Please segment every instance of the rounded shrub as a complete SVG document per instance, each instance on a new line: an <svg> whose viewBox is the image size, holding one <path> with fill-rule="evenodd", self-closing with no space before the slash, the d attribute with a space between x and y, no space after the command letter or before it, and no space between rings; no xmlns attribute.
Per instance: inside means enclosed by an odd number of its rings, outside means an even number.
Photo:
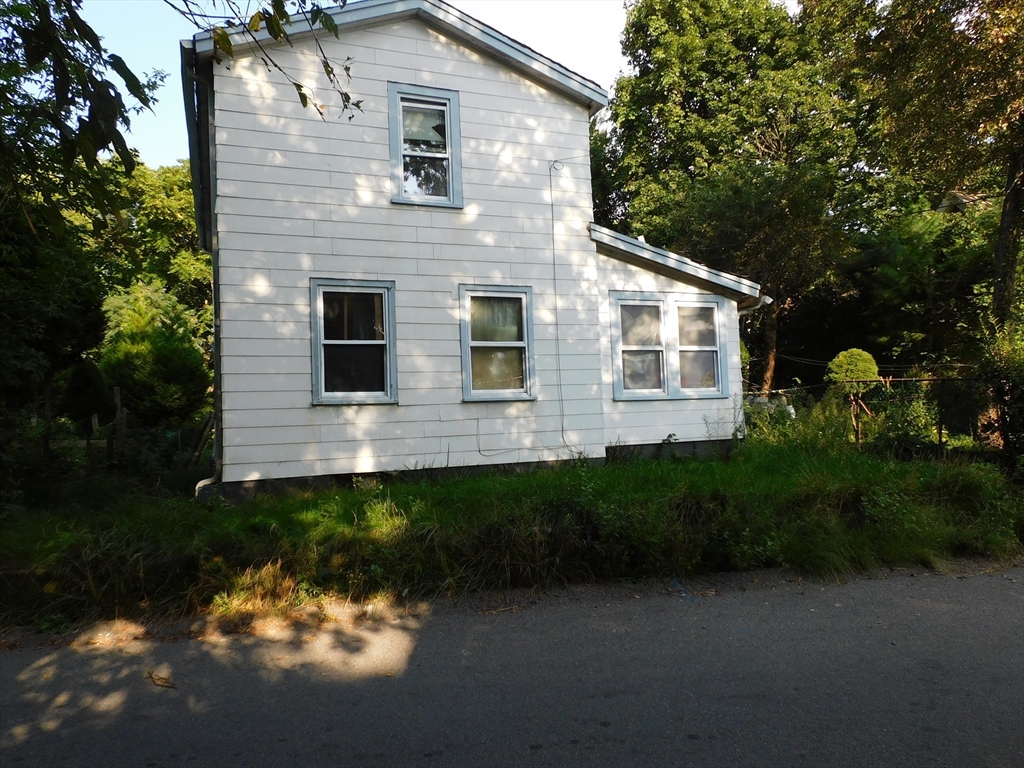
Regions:
<svg viewBox="0 0 1024 768"><path fill-rule="evenodd" d="M839 353L828 365L825 378L832 386L834 390L846 395L863 394L875 386L879 373L877 365L872 355L866 351L856 348L852 348Z"/></svg>

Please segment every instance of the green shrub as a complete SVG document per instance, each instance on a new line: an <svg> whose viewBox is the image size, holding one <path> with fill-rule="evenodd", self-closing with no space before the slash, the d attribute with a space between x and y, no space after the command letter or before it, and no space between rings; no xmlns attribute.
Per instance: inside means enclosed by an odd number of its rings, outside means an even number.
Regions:
<svg viewBox="0 0 1024 768"><path fill-rule="evenodd" d="M869 353L857 348L851 348L840 353L828 364L825 380L831 383L834 390L844 395L864 394L875 386L878 378L878 369L874 359Z"/></svg>
<svg viewBox="0 0 1024 768"><path fill-rule="evenodd" d="M912 381L896 383L875 389L866 400L875 417L866 420L865 431L867 439L885 439L901 441L915 440L922 441L934 439L936 426L938 422L936 401L931 395L929 383ZM911 371L910 377L920 376L923 372Z"/></svg>
<svg viewBox="0 0 1024 768"><path fill-rule="evenodd" d="M207 405L207 393L211 380L210 372L193 334L194 320L186 309L155 280L151 283L138 283L129 290L111 295L103 304L109 323L99 366L111 385L120 388L122 403L140 426L176 428L196 418Z"/></svg>
<svg viewBox="0 0 1024 768"><path fill-rule="evenodd" d="M1008 323L994 335L988 346L981 370L983 376L991 388L999 413L999 426L1004 450L1017 459L1019 468L1024 471L1024 318L1014 323Z"/></svg>

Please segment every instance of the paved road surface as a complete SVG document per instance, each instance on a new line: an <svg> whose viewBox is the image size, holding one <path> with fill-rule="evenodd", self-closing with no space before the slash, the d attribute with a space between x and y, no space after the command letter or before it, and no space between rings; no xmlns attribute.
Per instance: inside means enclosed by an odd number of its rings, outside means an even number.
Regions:
<svg viewBox="0 0 1024 768"><path fill-rule="evenodd" d="M423 766L1013 766L1024 766L1024 568L964 577L917 571L839 585L801 582L783 574L657 585L588 587L501 599L484 597L393 618L268 624L254 633L226 636L210 632L205 639L133 639L130 625L101 626L60 647L26 637L21 648L0 650L0 756L3 766L247 766L280 765Z"/></svg>

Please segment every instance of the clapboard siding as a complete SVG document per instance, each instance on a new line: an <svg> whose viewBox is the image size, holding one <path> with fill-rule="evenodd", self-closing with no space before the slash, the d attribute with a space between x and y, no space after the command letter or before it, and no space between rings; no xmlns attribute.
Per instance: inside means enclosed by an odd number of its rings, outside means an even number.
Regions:
<svg viewBox="0 0 1024 768"><path fill-rule="evenodd" d="M354 57L351 91L364 104L353 120L339 119L336 97L325 85L319 59L301 44L277 49L274 56L327 105L327 121L299 105L293 87L254 58L237 55L230 65L215 66L215 115L223 461L224 481L561 459L582 453L601 457L608 443L658 442L673 431L679 439L702 439L726 411L731 429L733 400L613 403L608 290L695 291L687 286L598 255L586 228L592 217L587 109L413 20L375 26L320 39L329 58ZM310 282L314 278L348 278L395 281L398 404L312 406ZM464 205L461 210L391 203L387 84L390 80L459 91ZM463 402L459 286L528 286L532 289L535 375L534 399L508 402ZM739 385L738 350L730 363L730 382ZM730 334L736 334L735 305L731 303Z"/></svg>

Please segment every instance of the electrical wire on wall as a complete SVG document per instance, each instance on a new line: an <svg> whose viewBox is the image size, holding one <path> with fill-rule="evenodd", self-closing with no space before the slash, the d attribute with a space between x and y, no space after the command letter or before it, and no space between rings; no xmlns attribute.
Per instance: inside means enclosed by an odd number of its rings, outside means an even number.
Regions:
<svg viewBox="0 0 1024 768"><path fill-rule="evenodd" d="M559 316L558 302L557 243L554 192L554 175L556 171L578 189L572 178L563 172L565 162L589 158L589 154L577 156L549 161L549 204L551 220L551 238L553 293L554 303L556 367L561 440L565 448L572 453L578 453L578 447L570 443L566 436L566 419L562 378L561 345L562 339ZM491 456L518 451L518 448L486 450L482 447L479 425L480 420L476 419L477 425L476 434L478 454L485 456Z"/></svg>
<svg viewBox="0 0 1024 768"><path fill-rule="evenodd" d="M562 337L560 327L558 304L558 293L556 226L553 176L556 171L575 185L567 174L563 173L564 163L573 160L589 158L589 154L549 161L549 198L551 221L551 239L553 290L555 326L556 334L556 368L561 436L563 446L571 452L578 448L570 444L566 437L564 398L562 379L561 348Z"/></svg>

